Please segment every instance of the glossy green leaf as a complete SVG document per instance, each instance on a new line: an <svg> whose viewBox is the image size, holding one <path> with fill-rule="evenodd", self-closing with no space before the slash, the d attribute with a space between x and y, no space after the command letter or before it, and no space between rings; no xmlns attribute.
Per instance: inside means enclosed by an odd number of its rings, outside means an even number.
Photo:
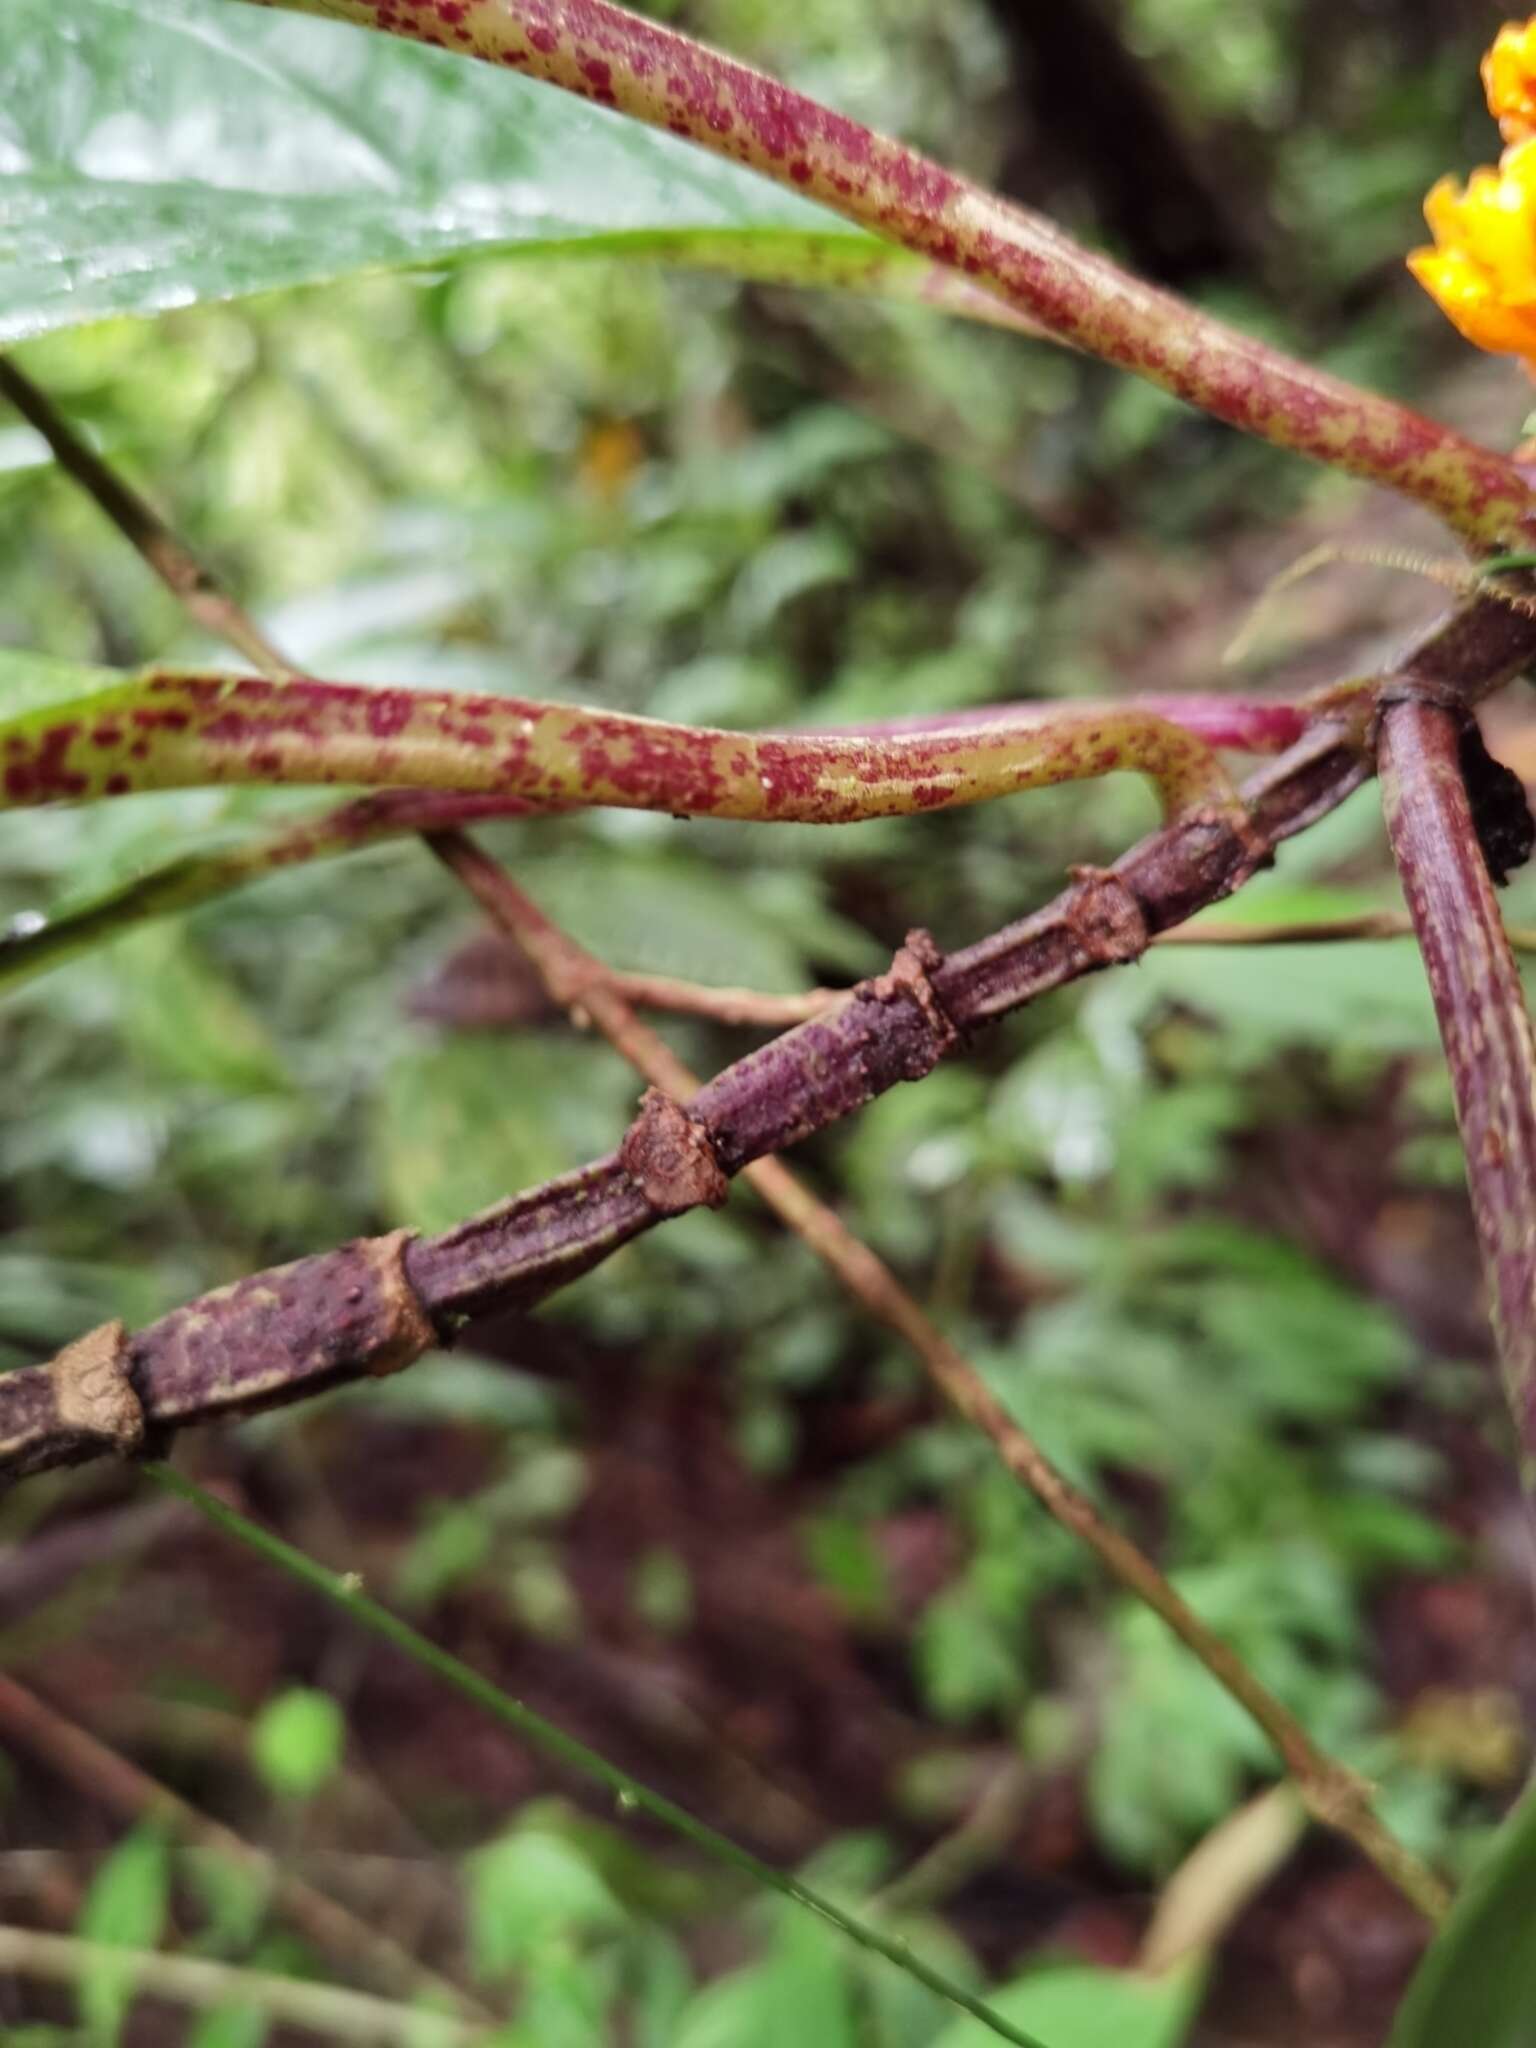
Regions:
<svg viewBox="0 0 1536 2048"><path fill-rule="evenodd" d="M8 0L0 57L0 343L114 315L140 315L383 267L437 263L470 251L647 256L769 279L840 285L937 303L1010 325L1014 317L972 287L737 167L713 163L684 143L539 85L406 42L316 20L264 16L217 0Z"/></svg>
<svg viewBox="0 0 1536 2048"><path fill-rule="evenodd" d="M1412 1982L1390 2039L1390 2048L1448 2048L1448 2044L1476 2044L1476 2048L1531 2048L1536 2042L1536 1792L1527 1792L1470 1878Z"/></svg>

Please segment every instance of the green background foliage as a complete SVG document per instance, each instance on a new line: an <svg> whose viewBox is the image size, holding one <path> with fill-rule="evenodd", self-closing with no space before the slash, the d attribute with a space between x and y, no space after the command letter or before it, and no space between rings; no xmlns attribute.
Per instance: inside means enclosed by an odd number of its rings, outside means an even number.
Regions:
<svg viewBox="0 0 1536 2048"><path fill-rule="evenodd" d="M1270 576L1322 537L1372 538L1381 508L1072 357L872 296L801 295L617 259L625 248L815 276L813 233L860 240L789 197L546 91L360 36L201 0L13 0L0 66L0 336L43 336L20 359L215 560L296 662L334 677L551 696L719 725L842 724L999 700L1223 685L1217 656ZM1252 1727L1146 1614L1131 1610L962 1427L934 1413L913 1365L743 1196L631 1247L532 1319L509 1319L406 1377L205 1439L194 1456L511 1685L529 1678L733 1826L857 1904L965 1815L980 1767L1008 1758L1042 1798L977 1877L901 1927L944 1968L1004 1985L1056 1948L1001 2004L1056 2048L1114 2033L1129 2048L1180 2039L1197 1982L1118 1980L1148 1892L1275 1767ZM976 1357L1004 1402L1325 1741L1380 1780L1391 1817L1427 1854L1468 1862L1518 1768L1412 1738L1432 1661L1398 1657L1383 1615L1501 1581L1500 1432L1426 990L1409 946L1168 952L1038 1005L796 1159ZM430 1229L610 1147L638 1089L616 1056L540 1006L524 976L459 955L476 922L435 864L407 843L291 874L86 955L0 1005L0 1364L22 1365L112 1314L133 1323L255 1267L399 1223ZM210 1670L204 1651L242 1626L219 1589L220 1561L159 1552L42 1610L26 1639L40 1675L73 1686L56 1607L131 1693L254 1724L255 1767L277 1803L347 1840L339 1730L313 1711L318 1689L387 1749L414 1829L464 1870L471 1971L516 2004L516 2040L589 2043L622 2011L637 2043L778 2042L784 2013L818 2043L969 2043L932 1999L854 1963L800 1915L702 1893L692 1872L500 1764L474 1786L382 1730L389 1690L277 1604ZM1314 6L1133 0L1115 22L1244 232L1208 300L1349 373L1422 397L1451 355L1398 266L1428 182L1490 148L1468 111L1483 10L1330 8L1325 62ZM877 970L913 924L957 945L1025 911L1153 822L1148 792L1123 778L958 815L817 833L604 813L501 826L485 836L549 912L614 965L780 991ZM678 20L987 178L1021 155L1043 204L1096 231L1095 142L1073 163L1031 153L1030 77L1002 6L707 0ZM0 641L116 666L210 652L19 423L0 427ZM311 805L245 790L0 818L0 914L22 918ZM1342 672L1435 593L1329 579L1286 594L1245 682ZM1245 894L1233 914L1274 922L1392 901L1374 796L1366 791ZM164 1843L130 1833L96 1870L78 1920L92 1938L153 1946L167 1913ZM271 1920L216 1900L200 1875L208 1951L276 1968L316 1966ZM123 1482L94 1473L26 1489L0 1508L8 1537L118 1501ZM1508 439L1525 404L1513 376L1489 370L1444 395ZM1456 1700L1514 1699L1528 1674L1471 1657L1439 1678ZM666 1034L704 1071L737 1055L740 1035L674 1022ZM187 1750L159 1760L260 1827L260 1809ZM104 2039L127 2009L106 1973L85 1998ZM628 1692L673 1703L627 1721L603 1686L617 1664ZM234 295L411 263L412 269L248 300ZM1050 1798L1066 1805L1057 1867L1039 1845ZM845 1792L838 1758L862 1743L877 1764ZM1107 1900L1108 1935L1073 1918L1085 1897ZM258 2038L228 2015L201 2042Z"/></svg>

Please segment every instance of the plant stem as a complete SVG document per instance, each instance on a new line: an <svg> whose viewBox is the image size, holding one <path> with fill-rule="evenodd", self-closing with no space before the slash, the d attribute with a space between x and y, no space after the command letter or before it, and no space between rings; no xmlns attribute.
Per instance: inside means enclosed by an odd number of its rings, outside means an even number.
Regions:
<svg viewBox="0 0 1536 2048"><path fill-rule="evenodd" d="M462 0L445 19L439 9L381 0L244 0L256 4L382 29L515 70L669 131L789 186L875 233L961 271L1056 337L1151 380L1188 403L1267 441L1396 490L1433 511L1468 539L1516 549L1536 535L1532 493L1512 462L1395 403L1305 365L1082 248L1046 219L980 188L915 151L706 46L605 0Z"/></svg>
<svg viewBox="0 0 1536 2048"><path fill-rule="evenodd" d="M360 2044L387 2044L387 2048L468 2048L469 2043L490 2041L490 2029L353 1990L196 1957L160 1953L11 1926L0 1926L0 1974L78 1986L84 1978L117 1978L137 1992L172 2003L210 2010L254 2008L271 2024L324 2034Z"/></svg>
<svg viewBox="0 0 1536 2048"><path fill-rule="evenodd" d="M1052 905L943 960L925 938L901 951L889 972L716 1076L689 1108L686 1131L645 1110L617 1151L545 1186L529 1190L435 1238L362 1240L247 1279L178 1309L131 1336L109 1324L49 1361L0 1377L0 1479L136 1448L145 1428L168 1432L233 1411L300 1398L369 1373L398 1370L471 1315L544 1298L656 1224L699 1202L721 1200L728 1175L849 1115L900 1081L921 1078L969 1030L1079 976L1138 957L1151 939L1236 889L1280 844L1343 801L1370 773L1355 696L1337 725L1322 719L1302 741L1244 785L1245 816L1197 811L1143 840L1108 870L1084 870ZM1396 675L1470 703L1507 680L1536 655L1536 621L1496 603L1474 598L1407 651Z"/></svg>
<svg viewBox="0 0 1536 2048"><path fill-rule="evenodd" d="M911 1350L948 1406L988 1437L1008 1471L1103 1564L1115 1581L1152 1609L1264 1731L1315 1817L1346 1836L1429 1918L1445 1912L1450 1896L1438 1878L1378 1821L1364 1783L1315 1744L1295 1716L1259 1681L1227 1643L1195 1613L1155 1564L1055 1468L1031 1436L1016 1422L963 1353L947 1338L883 1261L777 1159L762 1159L742 1171L763 1200L827 1266L844 1290ZM557 1002L585 1013L638 1072L678 1102L696 1099L702 1085L658 1035L636 1017L596 960L545 917L505 871L462 834L432 836L429 844L490 917L522 947Z"/></svg>
<svg viewBox="0 0 1536 2048"><path fill-rule="evenodd" d="M273 1857L207 1815L66 1717L10 1676L0 1672L0 1734L20 1744L123 1819L164 1821L185 1841L207 1849L253 1876L287 1917L317 1949L396 1997L428 1999L485 2028L498 2023L494 2012L346 1908L282 1868Z"/></svg>
<svg viewBox="0 0 1536 2048"><path fill-rule="evenodd" d="M495 1683L420 1633L361 1590L353 1575L332 1572L164 1464L144 1468L153 1482L193 1504L211 1524L296 1581L302 1583L540 1751L609 1792L623 1810L643 1813L716 1861L795 1901L863 1948L883 1957L923 1986L1019 2048L1042 2048L1042 2044L1013 2026L980 1999L914 1954L907 1943L867 1924L797 1878L768 1865L501 1690Z"/></svg>
<svg viewBox="0 0 1536 2048"><path fill-rule="evenodd" d="M1536 1045L1519 977L1479 839L1461 765L1462 711L1411 697L1388 706L1382 715L1378 759L1387 823L1407 903L1421 946L1451 1075L1481 1253L1525 1486L1536 1491Z"/></svg>
<svg viewBox="0 0 1536 2048"><path fill-rule="evenodd" d="M495 798L543 811L593 805L769 823L842 824L874 817L917 815L1123 770L1145 774L1159 789L1166 814L1233 804L1232 787L1211 747L1197 734L1133 704L1052 703L1012 710L988 722L956 722L942 729L848 734L812 732L754 733L679 725L630 714L518 697L361 686L306 677L275 681L223 673L152 669L0 721L4 753L0 808L107 798L158 789L221 785L357 785Z"/></svg>
<svg viewBox="0 0 1536 2048"><path fill-rule="evenodd" d="M279 681L291 673L282 657L243 608L224 591L218 580L146 500L92 449L12 356L0 355L0 392L45 440L58 463L98 505L197 624L244 655L260 673Z"/></svg>

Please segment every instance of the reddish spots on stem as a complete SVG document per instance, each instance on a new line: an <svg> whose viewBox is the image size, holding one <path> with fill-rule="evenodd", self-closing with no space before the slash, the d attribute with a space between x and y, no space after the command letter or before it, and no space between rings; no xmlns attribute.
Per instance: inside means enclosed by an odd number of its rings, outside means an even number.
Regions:
<svg viewBox="0 0 1536 2048"><path fill-rule="evenodd" d="M414 710L413 701L407 692L379 691L370 694L364 713L366 728L372 738L383 740L395 738L410 724Z"/></svg>

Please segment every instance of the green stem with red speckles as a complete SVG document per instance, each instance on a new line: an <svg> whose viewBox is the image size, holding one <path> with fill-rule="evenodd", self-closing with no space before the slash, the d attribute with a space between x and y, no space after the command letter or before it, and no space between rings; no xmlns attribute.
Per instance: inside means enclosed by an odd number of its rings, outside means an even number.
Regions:
<svg viewBox="0 0 1536 2048"><path fill-rule="evenodd" d="M531 813L536 807L517 797L392 789L376 792L232 845L187 852L114 888L47 916L31 911L0 932L0 992L4 992L144 922L200 906L279 870L345 854L415 833L460 829L474 823ZM1108 708L1120 717L1128 710L1169 720L1213 746L1258 754L1277 752L1300 737L1309 719L1304 707L1274 700L1209 697L1150 698ZM974 711L868 729L866 737L1005 719L1042 719L1057 707L1000 706L983 713ZM1079 717L1095 711L1092 705L1074 707Z"/></svg>
<svg viewBox="0 0 1536 2048"><path fill-rule="evenodd" d="M1140 374L1186 401L1261 438L1400 492L1435 512L1466 539L1484 547L1518 547L1536 537L1536 496L1510 461L1395 403L1305 365L1131 275L1074 242L1046 219L1000 199L922 156L752 69L605 0L242 0L385 30L519 71L691 140L796 189L863 227L964 274L1058 338Z"/></svg>
<svg viewBox="0 0 1536 2048"><path fill-rule="evenodd" d="M607 806L741 820L830 824L941 809L1128 768L1156 783L1169 814L1236 807L1232 787L1210 745L1168 720L1133 707L1048 705L985 724L889 734L750 734L674 725L639 717L525 699L150 670L115 685L0 722L0 808L99 798L153 789L226 784L345 784L515 798L538 807Z"/></svg>

